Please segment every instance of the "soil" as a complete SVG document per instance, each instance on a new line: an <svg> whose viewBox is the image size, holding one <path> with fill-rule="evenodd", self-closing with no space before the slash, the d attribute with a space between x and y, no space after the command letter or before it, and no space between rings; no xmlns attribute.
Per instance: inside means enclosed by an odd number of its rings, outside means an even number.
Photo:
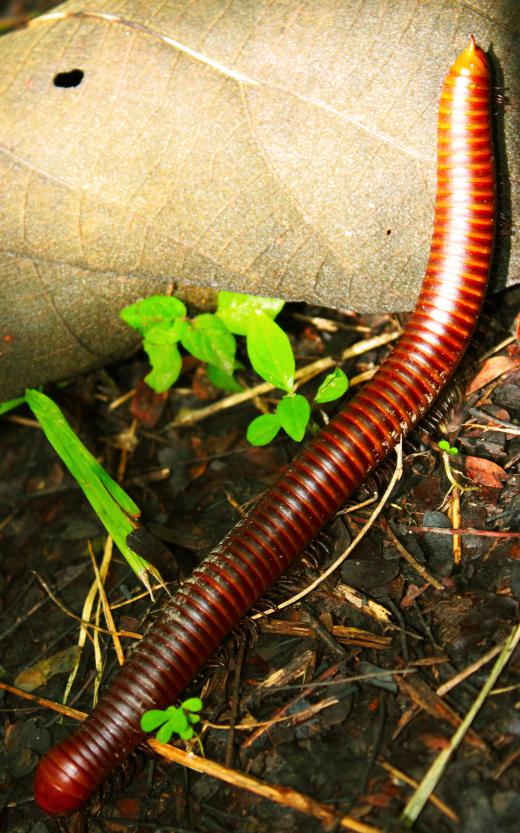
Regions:
<svg viewBox="0 0 520 833"><path fill-rule="evenodd" d="M469 388L463 386L446 416L447 438L460 452L448 460L457 480L477 488L461 494L461 529L461 564L455 564L457 539L441 530L451 528L448 474L437 446L442 426L417 434L405 449L405 471L380 516L343 566L302 602L240 628L189 691L204 700L202 740L206 757L278 787L291 787L341 816L349 814L378 830L404 830L398 819L414 789L404 779L420 781L439 751L444 749L490 673L495 658L489 658L464 680L456 675L503 643L517 621L520 592L520 427L520 353L512 335L519 294L515 289L501 296L485 327L483 351L507 341L491 359L471 364ZM187 357L178 387L165 398L153 395L139 384L148 369L142 352L127 361L48 391L86 445L140 505L149 532L166 543L156 562L166 582L185 576L263 492L298 449L293 441L279 437L265 448L253 448L245 439L247 425L262 407L273 407L277 391L185 427L171 427L183 414L217 402L226 396L212 387L199 363ZM0 419L0 679L9 685L34 687L34 694L60 704L77 650L80 617L93 580L89 541L100 564L105 540L103 528L26 408ZM303 813L142 752L91 806L65 821L46 818L32 800L32 774L41 755L75 725L74 719L0 689L3 736L0 742L0 832L191 831L198 833L292 831L312 833L326 828L311 813ZM518 651L486 700L435 793L441 804L427 803L414 827L416 831L516 832L520 810L519 786ZM300 367L325 355L337 356L351 343L395 330L397 321L388 315L365 317L290 305L279 320L290 335ZM283 600L313 580L343 550L373 511L374 504L361 505L388 481L385 472L349 502L350 512L336 519L295 572L271 592L270 602ZM117 629L141 633L166 599L164 591L156 589L152 603L122 557L115 552L105 586ZM90 712L97 689L96 657L88 638L67 704ZM118 664L111 639L100 635L98 665L102 692ZM380 363L388 347L381 347L343 365L350 379ZM345 584L358 591L360 608L344 592ZM138 392L114 409L111 405L134 388ZM316 390L320 377L301 388L306 395ZM272 721L268 727L243 728L251 722ZM254 373L244 372L243 381L254 384ZM129 650L133 639L122 638L123 650ZM329 418L338 405L324 407ZM495 376L498 356L502 375Z"/></svg>

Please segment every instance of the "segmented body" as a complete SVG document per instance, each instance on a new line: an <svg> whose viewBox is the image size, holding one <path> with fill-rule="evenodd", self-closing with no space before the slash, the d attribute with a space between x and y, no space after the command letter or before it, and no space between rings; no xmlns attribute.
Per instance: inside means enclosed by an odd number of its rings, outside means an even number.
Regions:
<svg viewBox="0 0 520 833"><path fill-rule="evenodd" d="M106 776L143 737L138 724L144 710L169 706L238 621L289 565L364 479L428 409L458 364L470 339L483 300L491 262L494 231L494 181L490 105L490 77L487 59L472 38L466 50L460 54L446 77L441 96L438 132L438 184L431 252L419 300L400 341L374 377L292 463L260 501L180 587L164 613L134 651L91 716L74 734L50 751L38 765L35 783L36 800L44 810L55 815L70 812L86 802Z"/></svg>

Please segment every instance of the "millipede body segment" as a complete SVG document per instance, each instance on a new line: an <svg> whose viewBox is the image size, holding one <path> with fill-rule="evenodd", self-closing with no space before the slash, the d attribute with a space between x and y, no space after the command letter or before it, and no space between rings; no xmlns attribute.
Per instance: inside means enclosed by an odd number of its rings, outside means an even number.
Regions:
<svg viewBox="0 0 520 833"><path fill-rule="evenodd" d="M400 340L372 380L343 409L294 461L251 511L178 589L165 611L134 650L93 713L74 734L52 749L40 762L35 776L35 797L42 809L51 814L67 814L85 803L108 774L144 738L138 723L145 710L170 706L237 622L291 563L371 471L424 414L455 369L471 337L485 292L491 262L494 232L495 196L490 104L491 86L488 59L472 38L467 48L458 56L445 80L441 96L438 129L437 191L433 235L428 266L417 306Z"/></svg>

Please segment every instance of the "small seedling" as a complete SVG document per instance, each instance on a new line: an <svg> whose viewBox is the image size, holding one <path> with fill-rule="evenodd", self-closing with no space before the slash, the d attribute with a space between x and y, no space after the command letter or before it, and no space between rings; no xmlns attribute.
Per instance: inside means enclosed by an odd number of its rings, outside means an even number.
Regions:
<svg viewBox="0 0 520 833"><path fill-rule="evenodd" d="M283 301L234 293L220 292L218 298L217 314L234 334L246 336L247 354L253 368L263 379L285 392L274 413L263 414L252 420L247 431L247 439L255 446L265 445L272 441L282 428L296 442L302 441L310 419L311 408L306 398L296 392L295 379L295 359L291 344L287 335L274 319L283 307ZM326 377L320 386L314 400L314 404L322 404L336 399L344 394L348 387L348 380L341 369L337 369Z"/></svg>
<svg viewBox="0 0 520 833"><path fill-rule="evenodd" d="M451 484L450 489L456 489L461 493L477 490L475 486L465 486L457 480L456 474L451 470L450 457L456 456L459 453L457 448L450 445L450 443L446 440L443 439L438 442L438 446L442 453L442 457L446 476L450 483Z"/></svg>
<svg viewBox="0 0 520 833"><path fill-rule="evenodd" d="M254 446L270 443L282 428L295 441L302 441L310 418L311 409L306 399L295 391L295 359L289 337L274 320L285 304L282 300L229 292L219 292L216 314L202 314L193 319L188 319L185 304L173 297L153 296L122 309L121 318L143 335L143 346L150 359L152 370L144 379L157 393L166 391L177 379L181 370L182 358L178 347L179 343L194 356L208 364L208 377L213 384L230 392L239 392L242 388L233 375L236 369L243 367L235 358L237 336L245 336L248 357L255 372L269 383L285 392L274 414L264 414L254 419L248 427L247 438ZM337 369L322 382L313 404L322 404L341 397L348 387L348 381L343 371Z"/></svg>
<svg viewBox="0 0 520 833"><path fill-rule="evenodd" d="M446 440L443 439L438 442L439 449L451 456L455 456L459 453L457 448L453 446Z"/></svg>
<svg viewBox="0 0 520 833"><path fill-rule="evenodd" d="M216 315L204 313L192 319L188 318L185 305L176 297L152 296L124 308L120 313L123 320L143 336L143 346L150 360L152 371L145 377L145 381L158 393L168 390L177 380L181 371L182 357L178 346L179 342L192 355L214 367L227 378L231 378L235 367L236 342L233 335Z"/></svg>
<svg viewBox="0 0 520 833"><path fill-rule="evenodd" d="M193 697L183 701L179 707L171 706L163 710L149 710L142 715L140 723L141 729L146 732L155 732L156 739L162 743L168 743L173 735L177 735L184 740L190 740L195 735L202 750L200 739L193 728L201 719L198 713L204 708L201 698Z"/></svg>
<svg viewBox="0 0 520 833"><path fill-rule="evenodd" d="M248 427L247 438L253 445L258 446L265 445L273 440L281 428L294 440L298 442L302 440L309 422L311 414L311 407L306 399L292 390L280 400L274 414L264 414L254 419ZM323 404L335 400L344 394L348 388L348 379L341 369L337 368L328 375L320 386L313 401L313 405Z"/></svg>

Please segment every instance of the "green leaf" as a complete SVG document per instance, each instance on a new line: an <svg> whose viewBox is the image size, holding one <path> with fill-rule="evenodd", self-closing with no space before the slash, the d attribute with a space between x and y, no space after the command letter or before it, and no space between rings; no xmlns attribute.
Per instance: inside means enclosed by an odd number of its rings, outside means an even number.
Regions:
<svg viewBox="0 0 520 833"><path fill-rule="evenodd" d="M247 349L250 361L255 371L268 382L281 389L290 392L294 385L295 359L289 339L285 332L270 318L264 312L257 312L249 324L247 334Z"/></svg>
<svg viewBox="0 0 520 833"><path fill-rule="evenodd" d="M145 337L147 342L159 345L167 345L176 344L181 338L183 332L187 325L187 323L183 318L179 318L172 322L164 322L153 326L147 329Z"/></svg>
<svg viewBox="0 0 520 833"><path fill-rule="evenodd" d="M242 391L243 389L239 382L235 379L233 375L229 375L219 368L211 364L208 365L206 370L208 378L214 386L233 393Z"/></svg>
<svg viewBox="0 0 520 833"><path fill-rule="evenodd" d="M196 697L188 698L181 703L181 708L189 712L200 712L203 708L203 702L200 698Z"/></svg>
<svg viewBox="0 0 520 833"><path fill-rule="evenodd" d="M156 732L156 739L160 742L165 744L169 742L171 738L173 733L176 731L172 725L172 721L168 721Z"/></svg>
<svg viewBox="0 0 520 833"><path fill-rule="evenodd" d="M6 413L24 403L26 402L25 397L19 397L14 399L8 400L0 403L0 416Z"/></svg>
<svg viewBox="0 0 520 833"><path fill-rule="evenodd" d="M234 361L236 346L235 338L221 321L214 314L204 313L189 322L182 334L182 343L186 350L199 359L220 368L228 375L232 375L234 368Z"/></svg>
<svg viewBox="0 0 520 833"><path fill-rule="evenodd" d="M319 387L314 400L315 404L321 404L335 400L341 396L347 391L349 384L347 376L340 368L336 368L332 373L328 374Z"/></svg>
<svg viewBox="0 0 520 833"><path fill-rule="evenodd" d="M189 727L188 719L184 711L180 708L173 707L170 712L170 717L169 721L174 731L178 734L182 731Z"/></svg>
<svg viewBox="0 0 520 833"><path fill-rule="evenodd" d="M443 439L438 442L439 449L443 451L452 456L458 455L458 450L456 447L452 447L448 441Z"/></svg>
<svg viewBox="0 0 520 833"><path fill-rule="evenodd" d="M185 306L181 301L174 297L162 296L151 296L126 307L120 312L120 316L128 325L137 330L144 336L148 330L158 324L172 322L177 318L186 316L187 312Z"/></svg>
<svg viewBox="0 0 520 833"><path fill-rule="evenodd" d="M168 720L168 714L163 710L148 710L141 716L140 723L140 727L142 731L149 732L153 731Z"/></svg>
<svg viewBox="0 0 520 833"><path fill-rule="evenodd" d="M218 302L216 314L231 332L240 335L246 335L251 317L261 310L273 320L283 307L285 302L279 299L267 298L260 296L221 291L218 295Z"/></svg>
<svg viewBox="0 0 520 833"><path fill-rule="evenodd" d="M103 468L83 444L69 425L58 406L48 397L34 389L27 389L25 396L25 400L38 420L47 438L80 486L95 512L136 574L145 585L147 584L146 572L149 566L147 561L134 553L126 544L126 538L133 528L128 516L136 518L141 514L139 508L134 502Z"/></svg>
<svg viewBox="0 0 520 833"><path fill-rule="evenodd" d="M180 374L182 365L182 357L176 344L165 344L159 345L149 341L147 336L142 344L150 360L152 366L152 370L144 379L150 387L158 393L161 393L169 389L177 380Z"/></svg>
<svg viewBox="0 0 520 833"><path fill-rule="evenodd" d="M300 442L303 438L310 416L310 406L304 396L297 394L283 397L278 404L276 412L282 426L289 436L295 441Z"/></svg>
<svg viewBox="0 0 520 833"><path fill-rule="evenodd" d="M272 441L277 434L281 426L279 418L276 414L264 414L254 419L249 425L247 431L247 439L253 446L262 446L267 444Z"/></svg>
<svg viewBox="0 0 520 833"><path fill-rule="evenodd" d="M187 717L190 724L194 724L199 723L201 719L200 715L196 714L188 713Z"/></svg>
<svg viewBox="0 0 520 833"><path fill-rule="evenodd" d="M181 739L185 740L189 740L193 737L194 733L194 730L190 727L188 727L188 728L179 732Z"/></svg>

